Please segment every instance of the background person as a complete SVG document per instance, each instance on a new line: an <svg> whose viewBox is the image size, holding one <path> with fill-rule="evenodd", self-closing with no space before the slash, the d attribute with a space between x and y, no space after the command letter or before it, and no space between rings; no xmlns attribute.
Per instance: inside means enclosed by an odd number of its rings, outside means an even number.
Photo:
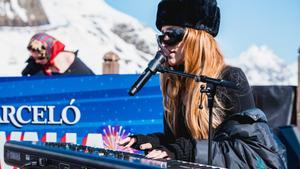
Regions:
<svg viewBox="0 0 300 169"><path fill-rule="evenodd" d="M74 52L65 50L65 45L61 42L57 40L53 37L45 33L36 33L31 39L27 47L28 51L30 52L30 56L27 61L27 65L22 72L22 76L45 75L47 76L58 75L85 74L94 74L91 69L86 66L77 56L79 51Z"/></svg>

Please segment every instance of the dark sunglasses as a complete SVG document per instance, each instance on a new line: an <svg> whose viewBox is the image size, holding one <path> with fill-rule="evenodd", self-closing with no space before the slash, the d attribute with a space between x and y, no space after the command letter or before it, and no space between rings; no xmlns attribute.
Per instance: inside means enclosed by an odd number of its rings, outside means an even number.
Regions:
<svg viewBox="0 0 300 169"><path fill-rule="evenodd" d="M35 49L30 47L27 47L28 50L32 52L36 52L40 53L41 51L39 49ZM46 59L46 57L41 56L33 59L37 60L42 60Z"/></svg>
<svg viewBox="0 0 300 169"><path fill-rule="evenodd" d="M45 50L47 48L43 45L40 47L36 48L31 45L30 45L26 48L30 51L37 52L41 52L41 50Z"/></svg>
<svg viewBox="0 0 300 169"><path fill-rule="evenodd" d="M161 44L164 44L169 46L173 46L177 44L182 41L183 38L185 34L185 29L183 28L171 28L169 29L165 30L167 31L162 32L163 34L158 36L158 39Z"/></svg>
<svg viewBox="0 0 300 169"><path fill-rule="evenodd" d="M29 47L27 47L28 50L34 52L40 52L40 50L38 49L33 48Z"/></svg>

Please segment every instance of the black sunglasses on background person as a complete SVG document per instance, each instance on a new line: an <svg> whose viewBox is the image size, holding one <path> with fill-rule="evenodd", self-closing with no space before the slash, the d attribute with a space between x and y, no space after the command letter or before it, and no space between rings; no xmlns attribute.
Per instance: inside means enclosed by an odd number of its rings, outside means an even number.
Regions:
<svg viewBox="0 0 300 169"><path fill-rule="evenodd" d="M28 51L37 52L41 52L41 50L40 49L30 48L32 47L27 47Z"/></svg>
<svg viewBox="0 0 300 169"><path fill-rule="evenodd" d="M183 38L185 34L185 29L183 28L177 27L179 28L170 28L166 30L163 32L161 33L163 34L158 36L158 41L163 44L170 46L173 46L177 44L182 41Z"/></svg>
<svg viewBox="0 0 300 169"><path fill-rule="evenodd" d="M38 49L30 48L26 48L31 52L36 52L40 53L41 51ZM48 58L41 56L40 56L33 59L36 60L43 60Z"/></svg>

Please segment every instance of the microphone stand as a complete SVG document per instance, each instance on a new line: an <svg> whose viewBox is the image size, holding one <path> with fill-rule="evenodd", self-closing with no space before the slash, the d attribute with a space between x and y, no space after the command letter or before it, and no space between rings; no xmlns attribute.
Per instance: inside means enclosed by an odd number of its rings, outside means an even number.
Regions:
<svg viewBox="0 0 300 169"><path fill-rule="evenodd" d="M217 86L219 86L236 89L239 87L234 83L233 82L220 79L216 79L201 75L197 75L189 74L170 69L166 67L159 66L158 68L158 72L165 73L167 73L177 75L184 77L190 78L195 80L195 82L203 82L207 84L206 89L202 88L200 90L201 93L206 93L208 98L209 118L209 126L208 133L209 131L208 140L208 165L212 165L212 118L213 120L212 113L214 101L214 97L216 93Z"/></svg>

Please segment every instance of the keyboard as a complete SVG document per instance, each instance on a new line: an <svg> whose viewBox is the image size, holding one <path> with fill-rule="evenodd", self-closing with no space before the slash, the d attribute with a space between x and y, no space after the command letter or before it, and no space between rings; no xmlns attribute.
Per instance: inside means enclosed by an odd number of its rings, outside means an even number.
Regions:
<svg viewBox="0 0 300 169"><path fill-rule="evenodd" d="M68 143L32 142L26 142L10 141L5 143L4 148L4 159L7 164L21 168L38 168L61 169L97 169L101 168L114 169L140 168L144 169L165 168L179 168L214 169L216 169L220 167L209 166L202 164L188 162L175 160L156 160L147 158L143 155L111 150Z"/></svg>

